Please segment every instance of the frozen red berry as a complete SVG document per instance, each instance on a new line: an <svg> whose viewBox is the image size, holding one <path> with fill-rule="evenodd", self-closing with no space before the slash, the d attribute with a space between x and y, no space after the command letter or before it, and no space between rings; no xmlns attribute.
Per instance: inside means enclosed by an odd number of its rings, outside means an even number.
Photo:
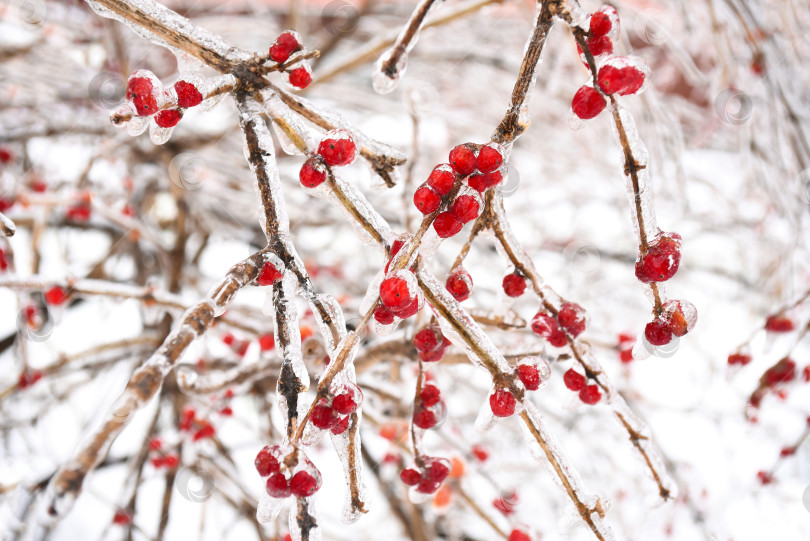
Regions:
<svg viewBox="0 0 810 541"><path fill-rule="evenodd" d="M468 180L468 185L477 191L482 193L488 189L493 187L500 183L503 179L500 169L489 173L482 173L471 175Z"/></svg>
<svg viewBox="0 0 810 541"><path fill-rule="evenodd" d="M569 368L564 374L563 379L564 384L569 390L574 391L578 391L582 390L585 386L586 382L586 377L582 374L578 372L573 368Z"/></svg>
<svg viewBox="0 0 810 541"><path fill-rule="evenodd" d="M489 395L489 403L493 414L498 417L507 417L512 415L515 413L516 399L508 389L502 388L497 388Z"/></svg>
<svg viewBox="0 0 810 541"><path fill-rule="evenodd" d="M433 223L433 226L438 236L442 238L449 238L460 232L464 225L449 211L445 211L437 215L437 216Z"/></svg>
<svg viewBox="0 0 810 541"><path fill-rule="evenodd" d="M291 70L289 74L289 81L292 86L302 89L308 87L312 80L312 75L308 67L304 65Z"/></svg>
<svg viewBox="0 0 810 541"><path fill-rule="evenodd" d="M448 291L459 303L469 298L473 284L471 276L462 266L454 268L447 278L445 286Z"/></svg>
<svg viewBox="0 0 810 541"><path fill-rule="evenodd" d="M571 107L575 115L583 120L587 120L595 117L605 109L606 105L606 99L595 88L586 85L579 88L573 97Z"/></svg>
<svg viewBox="0 0 810 541"><path fill-rule="evenodd" d="M665 319L659 317L648 323L645 327L644 336L650 344L654 346L662 346L671 342L673 335L668 323Z"/></svg>
<svg viewBox="0 0 810 541"><path fill-rule="evenodd" d="M261 286L267 286L272 285L283 277L282 269L279 269L279 264L274 261L266 261L263 265L261 270L257 278L257 284Z"/></svg>
<svg viewBox="0 0 810 541"><path fill-rule="evenodd" d="M471 452L475 459L481 462L485 462L489 457L489 453L487 449L481 445L473 445Z"/></svg>
<svg viewBox="0 0 810 541"><path fill-rule="evenodd" d="M136 111L139 116L149 116L154 114L158 111L159 107L157 100L157 94L161 89L156 88L156 83L160 83L146 72L139 70L128 79L126 94L126 99L131 101L135 107Z"/></svg>
<svg viewBox="0 0 810 541"><path fill-rule="evenodd" d="M730 365L737 365L744 366L750 363L752 359L751 355L743 353L737 352L729 355L726 362Z"/></svg>
<svg viewBox="0 0 810 541"><path fill-rule="evenodd" d="M382 303L377 305L373 314L375 320L379 323L383 325L389 325L393 322L395 318L394 314L389 311Z"/></svg>
<svg viewBox="0 0 810 541"><path fill-rule="evenodd" d="M290 495L291 493L290 487L286 478L282 473L274 473L269 476L266 482L266 493L272 497L279 498L284 498Z"/></svg>
<svg viewBox="0 0 810 541"><path fill-rule="evenodd" d="M613 51L613 44L611 39L607 36L599 36L587 40L587 45L593 56L599 56L603 54L611 54Z"/></svg>
<svg viewBox="0 0 810 541"><path fill-rule="evenodd" d="M541 310L534 317L531 322L532 331L547 340L549 344L555 347L564 347L567 343L566 335L555 318Z"/></svg>
<svg viewBox="0 0 810 541"><path fill-rule="evenodd" d="M631 335L623 333L619 335L618 346L620 361L623 363L630 363L633 359L633 350L635 343L635 338Z"/></svg>
<svg viewBox="0 0 810 541"><path fill-rule="evenodd" d="M680 261L681 237L676 233L661 233L650 243L646 254L640 254L636 262L635 269L636 278L645 283L656 282L669 280L678 270Z"/></svg>
<svg viewBox="0 0 810 541"><path fill-rule="evenodd" d="M381 282L379 290L382 303L390 310L395 311L404 310L412 303L417 300L418 290L418 286L416 278L412 272L403 269L391 273Z"/></svg>
<svg viewBox="0 0 810 541"><path fill-rule="evenodd" d="M189 108L199 105L203 100L202 94L194 84L183 80L179 80L174 85L174 89L177 96L177 106L184 108Z"/></svg>
<svg viewBox="0 0 810 541"><path fill-rule="evenodd" d="M502 281L502 288L505 294L510 297L520 297L524 293L527 286L524 276L517 271L515 271L505 276Z"/></svg>
<svg viewBox="0 0 810 541"><path fill-rule="evenodd" d="M400 478L402 482L409 486L414 486L418 484L421 479L421 474L417 470L410 468L402 470L400 474Z"/></svg>
<svg viewBox="0 0 810 541"><path fill-rule="evenodd" d="M421 213L425 215L435 212L441 206L441 195L425 183L415 191L413 199L414 204Z"/></svg>
<svg viewBox="0 0 810 541"><path fill-rule="evenodd" d="M779 361L765 372L760 380L768 387L773 387L779 384L791 382L797 377L797 363L788 357L785 357Z"/></svg>
<svg viewBox="0 0 810 541"><path fill-rule="evenodd" d="M469 194L465 194L457 197L452 206L451 211L452 215L461 223L466 223L477 218L480 210L480 205L477 198Z"/></svg>
<svg viewBox="0 0 810 541"><path fill-rule="evenodd" d="M514 529L510 533L507 541L532 541L530 536L522 530Z"/></svg>
<svg viewBox="0 0 810 541"><path fill-rule="evenodd" d="M323 399L319 404L314 407L310 416L310 421L314 427L324 430L328 430L338 422L338 414Z"/></svg>
<svg viewBox="0 0 810 541"><path fill-rule="evenodd" d="M435 167L427 179L426 184L432 188L439 194L443 196L449 193L454 187L456 180L456 176L449 164L442 164Z"/></svg>
<svg viewBox="0 0 810 541"><path fill-rule="evenodd" d="M414 409L413 418L413 424L419 428L426 430L433 428L439 423L435 413L432 409L420 405Z"/></svg>
<svg viewBox="0 0 810 541"><path fill-rule="evenodd" d="M301 47L299 38L297 33L293 31L285 31L277 37L274 43L270 46L268 56L271 61L279 63L283 63L287 61L291 54Z"/></svg>
<svg viewBox="0 0 810 541"><path fill-rule="evenodd" d="M598 386L595 384L590 384L582 388L579 392L579 397L582 402L586 404L592 405L597 403L601 398L601 393Z"/></svg>
<svg viewBox="0 0 810 541"><path fill-rule="evenodd" d="M536 365L528 364L522 364L517 367L517 374L519 379L527 390L536 390L540 387L541 379L540 374Z"/></svg>
<svg viewBox="0 0 810 541"><path fill-rule="evenodd" d="M50 305L56 306L64 304L67 300L69 295L66 290L59 286L53 286L45 291L43 295L45 302Z"/></svg>
<svg viewBox="0 0 810 541"><path fill-rule="evenodd" d="M312 156L303 164L299 174L299 181L304 187L313 188L323 183L326 179L327 173L322 158L319 156Z"/></svg>
<svg viewBox="0 0 810 541"><path fill-rule="evenodd" d="M449 154L449 161L452 168L456 173L462 176L470 175L476 169L476 157L474 151L467 144L462 144L453 148Z"/></svg>
<svg viewBox="0 0 810 541"><path fill-rule="evenodd" d="M10 163L13 159L13 154L8 148L4 147L0 147L0 163L5 164L3 165Z"/></svg>
<svg viewBox="0 0 810 541"><path fill-rule="evenodd" d="M327 133L319 145L318 152L323 158L326 163L331 167L348 165L354 161L356 153L356 145L349 133L344 130L338 129Z"/></svg>
<svg viewBox="0 0 810 541"><path fill-rule="evenodd" d="M430 325L417 332L413 339L414 347L419 351L432 351L442 347L444 338L438 325Z"/></svg>
<svg viewBox="0 0 810 541"><path fill-rule="evenodd" d="M344 433L348 429L351 420L349 415L343 415L338 421L330 430L331 433L338 435Z"/></svg>
<svg viewBox="0 0 810 541"><path fill-rule="evenodd" d="M355 401L355 397L351 394L345 392L344 394L340 394L334 397L332 406L336 412L342 415L347 415L352 413L357 410L359 404Z"/></svg>
<svg viewBox="0 0 810 541"><path fill-rule="evenodd" d="M503 160L502 150L500 146L495 143L490 143L481 147L476 158L476 169L482 173L489 173L501 167Z"/></svg>
<svg viewBox="0 0 810 541"><path fill-rule="evenodd" d="M795 327L793 321L789 318L783 315L773 315L766 318L765 328L767 331L775 333L784 333L793 331Z"/></svg>
<svg viewBox="0 0 810 541"><path fill-rule="evenodd" d="M82 202L69 206L66 212L66 218L76 222L85 222L90 219L92 212L92 208L89 204Z"/></svg>
<svg viewBox="0 0 810 541"><path fill-rule="evenodd" d="M617 61L613 64L607 63L600 68L597 77L598 84L602 91L609 95L615 94L624 95L628 95L633 94L639 91L645 82L646 75L644 71L635 65L627 63L627 59L617 57L613 57Z"/></svg>
<svg viewBox="0 0 810 541"><path fill-rule="evenodd" d="M293 495L297 497L308 497L313 495L320 488L321 482L321 475L317 472L310 472L301 470L294 474L290 481L290 490Z"/></svg>
<svg viewBox="0 0 810 541"><path fill-rule="evenodd" d="M205 422L202 427L197 430L193 435L193 441L199 441L205 439L210 438L214 436L216 432L215 427L207 422Z"/></svg>
<svg viewBox="0 0 810 541"><path fill-rule="evenodd" d="M115 513L112 520L113 524L124 526L130 524L131 520L130 514L125 510L118 509Z"/></svg>
<svg viewBox="0 0 810 541"><path fill-rule="evenodd" d="M425 466L415 491L425 494L430 494L436 492L448 475L450 471L450 464L446 459L434 457L424 457L423 462Z"/></svg>
<svg viewBox="0 0 810 541"><path fill-rule="evenodd" d="M427 383L420 389L419 399L424 406L429 407L433 406L439 402L441 398L441 394L439 388L432 384Z"/></svg>
<svg viewBox="0 0 810 541"><path fill-rule="evenodd" d="M9 262L5 252L1 247L0 250L0 272L6 271L9 267Z"/></svg>
<svg viewBox="0 0 810 541"><path fill-rule="evenodd" d="M182 118L183 114L179 109L170 108L159 111L154 117L154 121L159 127L166 128L170 128L176 126Z"/></svg>
<svg viewBox="0 0 810 541"><path fill-rule="evenodd" d="M767 485L773 483L774 479L773 475L771 473L764 471L758 471L757 474L757 478L759 482L763 485Z"/></svg>
<svg viewBox="0 0 810 541"><path fill-rule="evenodd" d="M615 9L611 6L605 5L591 15L589 23L589 33L591 37L596 37L605 36L613 30L614 22L618 23L618 16Z"/></svg>
<svg viewBox="0 0 810 541"><path fill-rule="evenodd" d="M669 300L664 305L664 316L668 323L670 330L674 336L681 337L690 332L695 326L697 319L697 311L694 306L690 302L683 300Z"/></svg>
<svg viewBox="0 0 810 541"><path fill-rule="evenodd" d="M275 340L272 334L267 333L260 336L258 340L261 351L268 351L274 349L275 345Z"/></svg>
<svg viewBox="0 0 810 541"><path fill-rule="evenodd" d="M569 334L575 338L585 330L587 319L584 309L576 303L568 302L564 302L558 313L558 320L561 327Z"/></svg>

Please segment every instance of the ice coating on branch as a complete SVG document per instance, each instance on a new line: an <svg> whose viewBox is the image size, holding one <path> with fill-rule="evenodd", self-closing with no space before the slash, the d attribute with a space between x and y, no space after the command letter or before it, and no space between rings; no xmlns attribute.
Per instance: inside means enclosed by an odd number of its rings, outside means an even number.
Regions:
<svg viewBox="0 0 810 541"><path fill-rule="evenodd" d="M298 136L302 138L307 149L317 149L321 137L319 133L304 122L301 116L293 113L282 101L277 92L267 89L262 92L262 96L265 100L263 104L267 112L271 119L279 119L287 124ZM274 129L278 137L283 150L288 154L301 154L302 152L296 147L285 133L274 123Z"/></svg>
<svg viewBox="0 0 810 541"><path fill-rule="evenodd" d="M335 298L330 295L322 294L317 294L310 301L311 308L314 315L321 334L325 341L324 345L331 359L334 355L336 346L332 336L332 332L327 323L322 319L318 305L323 306L327 311L333 325L336 329L338 333L338 340L343 340L346 335L346 324L343 312L339 304Z"/></svg>
<svg viewBox="0 0 810 541"><path fill-rule="evenodd" d="M150 139L154 145L161 145L167 142L170 138L174 130L174 127L165 128L159 126L153 121L149 123L149 133Z"/></svg>
<svg viewBox="0 0 810 541"><path fill-rule="evenodd" d="M268 524L276 519L285 503L285 499L281 498L273 498L263 491L259 498L256 515L257 521L261 524Z"/></svg>
<svg viewBox="0 0 810 541"><path fill-rule="evenodd" d="M301 337L299 329L297 308L294 299L294 293L297 286L297 280L293 273L285 273L281 281L281 292L274 285L274 296L273 300L276 307L274 322L274 334L277 338L277 343L280 347L284 364L290 366L294 374L305 389L309 387L310 381L308 372L304 363L301 347Z"/></svg>
<svg viewBox="0 0 810 541"><path fill-rule="evenodd" d="M189 20L164 6L151 0L129 0L125 3L133 9L141 12L161 25L166 32L176 36L183 36L207 50L225 59L240 60L246 60L251 57L249 53L231 47L218 36L192 24ZM140 25L130 21L115 11L105 6L105 2L94 0L87 0L87 4L99 15L106 18L114 19L127 25L137 34L154 44L171 49L176 54L185 54L175 46L171 45L159 36Z"/></svg>
<svg viewBox="0 0 810 541"><path fill-rule="evenodd" d="M293 541L320 541L322 538L322 530L319 525L319 507L317 504L317 496L313 496L306 498L300 498L295 501L290 510L288 521L290 535ZM301 526L298 520L299 514L309 516L310 520L303 521L308 525L307 536L303 535Z"/></svg>
<svg viewBox="0 0 810 541"><path fill-rule="evenodd" d="M223 100L228 94L225 87L234 87L237 81L235 77L231 74L227 74L205 79L201 81L198 87L199 91L205 96L211 96L204 98L199 107L202 111L206 112L211 110Z"/></svg>
<svg viewBox="0 0 810 541"><path fill-rule="evenodd" d="M330 434L332 442L342 466L347 487L346 494L344 501L342 520L346 523L356 522L362 514L368 511L368 491L363 480L361 446L359 425L363 416L360 409L350 416L350 428L340 435ZM351 488L354 484L357 493L353 494Z"/></svg>
<svg viewBox="0 0 810 541"><path fill-rule="evenodd" d="M355 232L364 243L369 246L377 246L380 242L368 230L358 223L354 210L356 210L363 221L369 224L376 231L380 233L383 239L390 237L393 233L388 223L368 201L362 193L350 184L342 180L339 176L335 175L334 178L336 190L343 194L348 202L353 208L348 208L331 190L327 192L326 198L340 208L344 213ZM323 196L321 192L314 192L318 195Z"/></svg>

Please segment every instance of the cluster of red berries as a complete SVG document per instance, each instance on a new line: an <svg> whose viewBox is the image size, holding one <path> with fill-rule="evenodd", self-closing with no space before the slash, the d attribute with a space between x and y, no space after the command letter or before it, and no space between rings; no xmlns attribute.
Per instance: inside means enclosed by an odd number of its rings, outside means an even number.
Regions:
<svg viewBox="0 0 810 541"><path fill-rule="evenodd" d="M543 338L551 345L555 347L564 347L568 342L567 338L568 334L574 339L585 330L587 323L587 315L583 308L576 303L564 302L555 316L542 309L534 316L531 322L532 331Z"/></svg>
<svg viewBox="0 0 810 541"><path fill-rule="evenodd" d="M213 437L216 433L215 427L208 421L198 417L194 408L186 407L181 414L180 422L178 427L181 432L187 432L192 433L192 438L194 442Z"/></svg>
<svg viewBox="0 0 810 541"><path fill-rule="evenodd" d="M604 96L617 95L631 95L640 92L647 78L647 68L636 57L613 56L613 39L618 34L619 19L615 9L607 4L591 15L589 22L589 30L585 42L593 56L599 60L596 85L588 84L584 85L576 92L572 101L572 109L575 115L582 119L590 119L595 117L605 109L607 102ZM582 49L579 50L581 59L586 62Z"/></svg>
<svg viewBox="0 0 810 541"><path fill-rule="evenodd" d="M304 187L313 188L322 184L327 178L327 168L350 165L354 160L356 155L356 145L350 134L346 130L336 129L327 132L319 144L318 151L307 159L300 170L299 175L300 182Z"/></svg>
<svg viewBox="0 0 810 541"><path fill-rule="evenodd" d="M126 98L133 106L138 116L153 116L156 125L162 128L172 128L179 123L186 109L199 105L205 99L196 84L182 79L178 81L168 90L164 90L162 83L153 73L147 70L137 70L128 78L126 93Z"/></svg>
<svg viewBox="0 0 810 541"><path fill-rule="evenodd" d="M268 56L269 60L278 64L283 64L288 61L291 55L303 48L301 44L300 37L296 31L288 30L279 35L269 49ZM292 86L302 89L308 87L312 80L312 73L311 68L307 60L303 60L295 63L289 70L286 66L284 70L287 75L288 81Z"/></svg>
<svg viewBox="0 0 810 541"><path fill-rule="evenodd" d="M435 167L425 182L415 190L413 201L417 209L424 215L430 215L444 208L436 216L433 222L433 227L440 238L448 238L458 233L465 224L477 218L483 207L482 193L502 182L505 171L503 169L503 148L496 143L478 144L466 143L454 147L449 154L449 164L441 164Z"/></svg>
<svg viewBox="0 0 810 541"><path fill-rule="evenodd" d="M646 340L653 346L662 346L671 342L674 337L682 337L693 329L697 318L697 312L693 305L687 301L683 300L671 300L664 303L662 313L656 316L655 319L647 324L644 332Z"/></svg>
<svg viewBox="0 0 810 541"><path fill-rule="evenodd" d="M356 411L362 403L363 397L362 392L357 385L351 382L345 382L334 386L328 397L320 399L313 409L309 419L312 425L321 430L329 430L336 435L342 434L348 429L350 421L350 415Z"/></svg>
<svg viewBox="0 0 810 541"><path fill-rule="evenodd" d="M423 456L419 458L415 467L402 470L400 474L400 479L407 485L413 487L415 491L424 494L431 494L437 491L450 472L450 463L447 459L438 457Z"/></svg>
<svg viewBox="0 0 810 541"><path fill-rule="evenodd" d="M266 493L275 498L285 498L291 495L302 498L312 496L321 487L322 479L321 474L312 462L299 449L297 462L293 465L289 465L285 459L286 454L280 445L266 446L259 451L254 462L256 469L261 477L266 478Z"/></svg>
<svg viewBox="0 0 810 541"><path fill-rule="evenodd" d="M414 406L413 419L413 424L419 428L426 430L437 427L446 418L446 406L441 396L441 393L438 387L431 383L425 383L421 388Z"/></svg>
<svg viewBox="0 0 810 541"><path fill-rule="evenodd" d="M151 455L150 462L154 468L159 469L161 468L172 469L179 467L179 458L177 454L173 453L167 453L163 448L163 443L159 438L155 437L150 440L149 444L149 448Z"/></svg>
<svg viewBox="0 0 810 541"><path fill-rule="evenodd" d="M415 275L411 270L402 269L395 271L389 272L381 282L379 290L380 301L374 311L374 317L377 322L383 325L391 325L397 318L406 319L416 314L422 307L424 303L424 297L420 289Z"/></svg>
<svg viewBox="0 0 810 541"><path fill-rule="evenodd" d="M534 356L527 356L520 361L515 369L515 374L527 391L534 391L539 389L550 377L550 370L547 363L544 360ZM489 395L489 403L492 413L497 417L508 417L512 415L516 412L517 400L510 390L504 387L495 387Z"/></svg>
<svg viewBox="0 0 810 541"><path fill-rule="evenodd" d="M570 390L579 393L579 397L582 402L586 404L593 405L597 403L601 398L601 392L597 384L587 384L587 380L585 376L574 369L575 368L571 368L564 373L563 380L566 387Z"/></svg>

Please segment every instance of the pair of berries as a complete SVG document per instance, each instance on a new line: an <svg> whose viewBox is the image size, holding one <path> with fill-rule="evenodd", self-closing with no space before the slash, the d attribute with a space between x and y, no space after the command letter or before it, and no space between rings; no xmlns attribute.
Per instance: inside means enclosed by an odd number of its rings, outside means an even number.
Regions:
<svg viewBox="0 0 810 541"><path fill-rule="evenodd" d="M269 49L268 56L270 60L279 64L285 63L293 53L303 48L300 41L300 37L296 31L288 30L279 35ZM292 86L302 89L308 87L312 80L312 73L308 61L295 62L295 67L287 72L289 82Z"/></svg>
<svg viewBox="0 0 810 541"><path fill-rule="evenodd" d="M648 75L648 69L637 57L608 56L613 53L613 45L611 37L618 33L619 21L615 8L609 6L604 6L591 16L589 31L585 41L593 57L607 56L609 57L598 67L596 86L584 85L576 92L572 101L572 110L577 117L585 120L594 118L604 110L607 104L605 95L632 95L641 91ZM582 61L587 62L583 52L578 44L578 50Z"/></svg>
<svg viewBox="0 0 810 541"><path fill-rule="evenodd" d="M541 385L545 383L550 376L550 370L546 362L534 356L528 356L521 360L516 369L516 374L526 390L533 391L539 389ZM489 395L489 403L492 413L497 417L509 417L515 413L517 405L517 400L510 390L504 387L495 387Z"/></svg>
<svg viewBox="0 0 810 541"><path fill-rule="evenodd" d="M135 108L138 116L154 116L155 123L162 128L171 128L177 125L181 119L186 109L199 105L203 100L203 95L195 84L181 79L175 83L172 91L164 91L161 81L152 73L146 70L138 70L128 78L127 84L126 99L130 101ZM171 104L167 107L163 104Z"/></svg>
<svg viewBox="0 0 810 541"><path fill-rule="evenodd" d="M461 266L459 266L451 271L446 281L445 286L449 293L453 296L456 301L461 302L469 298L473 285L472 278L468 271Z"/></svg>
<svg viewBox="0 0 810 541"><path fill-rule="evenodd" d="M261 477L266 477L266 493L275 498L285 498L291 495L300 498L312 496L320 488L322 480L320 473L311 461L299 451L299 460L293 468L285 474L282 470L285 455L280 445L266 446L259 451L255 459L254 464Z"/></svg>
<svg viewBox="0 0 810 541"><path fill-rule="evenodd" d="M697 319L697 312L694 306L687 301L681 300L670 300L665 303L663 312L652 321L646 325L644 334L647 341L654 346L662 346L671 342L674 337L681 337L685 335L693 329Z"/></svg>
<svg viewBox="0 0 810 541"><path fill-rule="evenodd" d="M426 327L417 332L413 340L414 346L417 350L419 358L425 362L437 362L443 357L444 353L451 343L442 333L438 325L434 324Z"/></svg>
<svg viewBox="0 0 810 541"><path fill-rule="evenodd" d="M551 345L555 347L564 347L567 343L567 335L575 338L585 330L587 323L587 315L583 308L575 303L565 301L555 317L541 310L535 315L531 322L532 331L545 339Z"/></svg>
<svg viewBox="0 0 810 541"><path fill-rule="evenodd" d="M400 473L400 478L406 485L414 487L415 491L424 494L431 494L437 491L450 472L450 463L447 459L436 457L422 456L418 462L419 466L405 469Z"/></svg>
<svg viewBox="0 0 810 541"><path fill-rule="evenodd" d="M303 165L299 173L299 181L304 187L313 188L322 184L327 179L327 167L347 166L354 161L356 154L356 145L351 136L346 130L336 129L326 133L319 145L317 153L309 157Z"/></svg>
<svg viewBox="0 0 810 541"><path fill-rule="evenodd" d="M353 383L348 382L337 385L328 398L322 398L314 408L310 416L310 422L317 428L323 430L330 430L335 436L343 433L349 428L350 415L358 409L363 399L362 391Z"/></svg>
<svg viewBox="0 0 810 541"><path fill-rule="evenodd" d="M441 397L441 393L438 387L430 383L426 383L421 387L420 392L414 405L413 424L419 428L426 430L433 428L440 424L446 418L446 406Z"/></svg>
<svg viewBox="0 0 810 541"><path fill-rule="evenodd" d="M375 320L382 324L387 325L393 323L395 317L406 319L416 314L424 303L424 298L419 288L416 276L409 270L401 269L389 273L381 283L379 288L380 302L374 312Z"/></svg>
<svg viewBox="0 0 810 541"><path fill-rule="evenodd" d="M582 402L586 404L593 405L597 403L601 398L601 392L598 385L594 384L587 384L587 380L585 376L576 371L574 368L571 368L564 373L563 380L566 387L570 390L579 393L579 397Z"/></svg>
<svg viewBox="0 0 810 541"><path fill-rule="evenodd" d="M765 328L768 332L779 333L785 333L793 331L795 327L794 322L789 318L781 314L779 315L771 315L766 319Z"/></svg>
<svg viewBox="0 0 810 541"><path fill-rule="evenodd" d="M162 468L171 469L177 468L179 465L179 457L175 454L161 454L157 456L153 456L150 460L151 463L154 468L158 469Z"/></svg>

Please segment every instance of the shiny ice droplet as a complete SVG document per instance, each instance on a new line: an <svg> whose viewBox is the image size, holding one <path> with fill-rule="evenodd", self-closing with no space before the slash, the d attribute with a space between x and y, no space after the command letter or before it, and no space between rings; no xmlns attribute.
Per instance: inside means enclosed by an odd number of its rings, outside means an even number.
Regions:
<svg viewBox="0 0 810 541"><path fill-rule="evenodd" d="M389 93L395 89L399 82L401 77L405 73L407 66L407 54L402 54L392 66L391 57L394 51L393 49L389 49L380 57L375 65L372 80L374 91L380 94L385 94Z"/></svg>

